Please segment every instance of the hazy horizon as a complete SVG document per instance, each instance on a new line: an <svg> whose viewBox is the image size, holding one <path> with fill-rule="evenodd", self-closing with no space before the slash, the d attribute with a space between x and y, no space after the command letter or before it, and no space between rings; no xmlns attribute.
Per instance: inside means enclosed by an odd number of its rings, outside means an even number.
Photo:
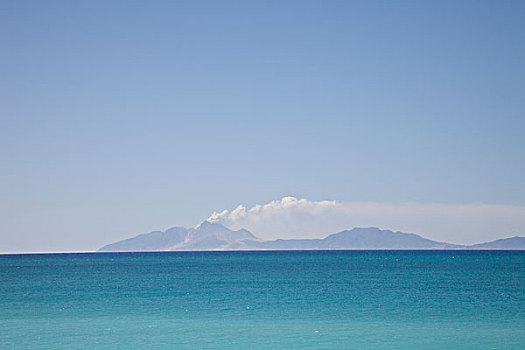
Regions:
<svg viewBox="0 0 525 350"><path fill-rule="evenodd" d="M195 227L205 221L221 224L233 230L246 229L262 240L324 238L331 234L360 227L375 227L385 230L398 231L417 234L425 238L440 242L463 245L470 245L518 236L525 236L519 229L525 225L525 207L514 206L480 205L411 204L360 203L329 201L313 201L287 196L281 199L248 208L241 205L232 210L215 211L208 217L186 228ZM55 250L0 251L0 253L63 252L86 252L95 251L104 245L154 231L165 231L166 229L183 225L174 224L168 227L156 228L143 232L128 232L121 236L109 235L105 240L98 242L96 247L89 249Z"/></svg>

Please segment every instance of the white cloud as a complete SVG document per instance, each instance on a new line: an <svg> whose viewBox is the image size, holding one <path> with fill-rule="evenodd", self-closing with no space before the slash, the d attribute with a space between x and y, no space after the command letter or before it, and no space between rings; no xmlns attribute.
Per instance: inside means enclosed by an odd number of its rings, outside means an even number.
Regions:
<svg viewBox="0 0 525 350"><path fill-rule="evenodd" d="M241 205L230 211L214 212L207 220L221 223L233 229L246 228L263 239L290 238L305 238L324 237L329 234L354 227L367 227L371 226L420 234L427 238L455 243L475 243L517 235L525 236L525 206L470 204L422 204L416 203L396 204L364 202L313 201L291 197L285 197L280 200L272 201L268 203L247 208Z"/></svg>

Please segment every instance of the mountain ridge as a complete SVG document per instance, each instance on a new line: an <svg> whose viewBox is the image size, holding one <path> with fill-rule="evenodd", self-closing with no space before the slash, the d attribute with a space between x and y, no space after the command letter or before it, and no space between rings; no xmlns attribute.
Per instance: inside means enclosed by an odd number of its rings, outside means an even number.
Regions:
<svg viewBox="0 0 525 350"><path fill-rule="evenodd" d="M430 240L414 233L405 233L398 231L384 230L374 227L363 228L359 227L330 234L324 238L304 239L281 239L264 241L258 238L246 229L232 230L220 224L206 221L192 228L175 227L162 231L154 231L105 245L97 251L102 252L129 252L152 251L191 251L224 250L355 250L376 249L380 250L395 249L440 249L444 250L463 249L488 250L494 249L515 250L525 250L525 237L516 236L472 245L460 245Z"/></svg>

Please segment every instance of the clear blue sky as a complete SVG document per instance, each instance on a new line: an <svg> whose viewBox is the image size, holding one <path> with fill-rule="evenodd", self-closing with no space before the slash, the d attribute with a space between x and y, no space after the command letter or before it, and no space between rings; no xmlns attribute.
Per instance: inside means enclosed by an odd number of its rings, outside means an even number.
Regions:
<svg viewBox="0 0 525 350"><path fill-rule="evenodd" d="M0 249L24 250L26 241L55 249L93 249L108 236L176 225L194 225L215 210L264 202L289 195L317 200L332 199L343 201L471 203L525 205L525 1L73 1L0 1Z"/></svg>

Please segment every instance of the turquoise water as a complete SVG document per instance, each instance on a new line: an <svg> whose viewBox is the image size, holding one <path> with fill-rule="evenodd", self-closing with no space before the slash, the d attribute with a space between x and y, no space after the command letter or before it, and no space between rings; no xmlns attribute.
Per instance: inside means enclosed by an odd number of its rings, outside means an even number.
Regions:
<svg viewBox="0 0 525 350"><path fill-rule="evenodd" d="M293 348L352 349L525 349L525 252L409 251L319 251L315 252L217 252L0 255L0 349L289 349Z"/></svg>

